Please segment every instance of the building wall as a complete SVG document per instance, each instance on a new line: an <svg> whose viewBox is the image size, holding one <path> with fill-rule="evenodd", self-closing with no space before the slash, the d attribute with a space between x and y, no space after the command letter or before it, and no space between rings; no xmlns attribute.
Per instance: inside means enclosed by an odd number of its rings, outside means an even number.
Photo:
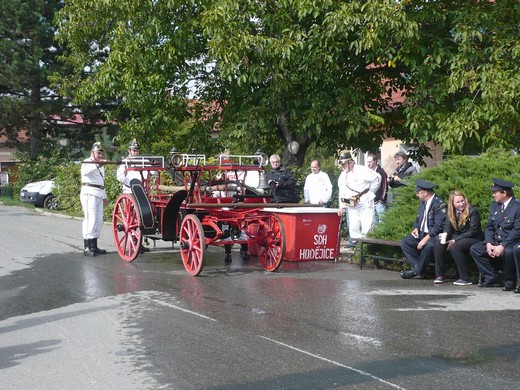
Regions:
<svg viewBox="0 0 520 390"><path fill-rule="evenodd" d="M394 156L398 151L402 151L406 152L414 147L409 147L401 141L391 138L384 140L380 148L379 159L380 164L389 175L395 171L396 167ZM443 157L442 148L438 145L431 142L425 144L429 147L432 158L425 158L424 161L427 167L434 167ZM360 153L356 151L352 151L353 156L355 156L357 164L365 165L366 157L368 153ZM415 166L417 170L419 171L424 167L419 165L416 161L410 160Z"/></svg>
<svg viewBox="0 0 520 390"><path fill-rule="evenodd" d="M407 152L409 148L399 140L392 139L388 139L383 142L380 151L381 151L380 162L384 170L389 174L393 173L396 168L396 164L394 160L394 155L399 151ZM442 160L443 155L441 146L430 142L426 144L429 148L433 158L425 158L426 167L432 167ZM411 160L419 171L422 167L415 161Z"/></svg>

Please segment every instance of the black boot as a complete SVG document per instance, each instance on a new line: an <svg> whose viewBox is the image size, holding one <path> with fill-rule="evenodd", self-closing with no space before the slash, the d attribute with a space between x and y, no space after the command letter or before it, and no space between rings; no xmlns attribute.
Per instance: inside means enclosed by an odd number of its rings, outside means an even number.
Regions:
<svg viewBox="0 0 520 390"><path fill-rule="evenodd" d="M241 254L243 260L249 260L250 258L250 256L248 252L248 244L241 244L240 254Z"/></svg>
<svg viewBox="0 0 520 390"><path fill-rule="evenodd" d="M97 255L100 255L107 254L107 251L102 249L99 249L97 246L97 238L95 238L90 240L91 245L90 247L93 252Z"/></svg>
<svg viewBox="0 0 520 390"><path fill-rule="evenodd" d="M91 248L91 240L89 239L84 239L84 256L93 257L97 256L96 255L96 254Z"/></svg>
<svg viewBox="0 0 520 390"><path fill-rule="evenodd" d="M225 263L230 263L232 262L231 251L231 244L226 244L224 245L225 251Z"/></svg>

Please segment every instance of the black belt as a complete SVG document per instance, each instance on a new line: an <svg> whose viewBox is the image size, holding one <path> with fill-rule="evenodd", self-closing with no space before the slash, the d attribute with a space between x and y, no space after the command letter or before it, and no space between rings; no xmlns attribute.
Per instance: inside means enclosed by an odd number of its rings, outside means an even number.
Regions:
<svg viewBox="0 0 520 390"><path fill-rule="evenodd" d="M99 185L88 183L82 183L83 186L85 186L97 188L103 190L105 187L101 185Z"/></svg>

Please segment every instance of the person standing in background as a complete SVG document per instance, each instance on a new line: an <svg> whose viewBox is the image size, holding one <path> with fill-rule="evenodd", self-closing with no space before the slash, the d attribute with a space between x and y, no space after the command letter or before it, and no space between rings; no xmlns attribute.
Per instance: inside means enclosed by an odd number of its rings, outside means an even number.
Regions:
<svg viewBox="0 0 520 390"><path fill-rule="evenodd" d="M146 175L149 173L145 171L128 170L128 162L131 162L131 159L136 157L140 155L140 145L135 139L128 144L128 157L123 161L124 163L119 165L117 171L116 175L119 182L123 184L123 193L130 194L132 193L130 186L131 179L137 179L142 182L143 178L142 175Z"/></svg>
<svg viewBox="0 0 520 390"><path fill-rule="evenodd" d="M104 163L107 161L103 159L104 150L100 142L93 143L90 157L84 160L81 166L81 175L82 183L80 195L80 199L84 215L82 230L84 241L84 256L93 257L98 255L107 254L106 250L98 249L97 241L100 236L101 230L103 223L103 209L108 203L104 183L105 176Z"/></svg>
<svg viewBox="0 0 520 390"><path fill-rule="evenodd" d="M321 171L321 165L319 160L313 160L310 165L311 173L306 178L304 186L304 200L306 204L319 204L324 206L322 207L327 207L332 194L332 185L329 177L327 173Z"/></svg>
<svg viewBox="0 0 520 390"><path fill-rule="evenodd" d="M290 170L282 166L281 165L281 159L279 155L275 154L270 156L270 162L272 169L271 171L267 172L266 177L267 182L271 189L270 194L274 196L277 203L298 203L299 199L295 189L296 179Z"/></svg>
<svg viewBox="0 0 520 390"><path fill-rule="evenodd" d="M387 175L383 168L378 164L378 157L374 154L370 153L367 157L366 161L367 167L373 170L378 173L381 177L381 184L379 188L375 194L374 203L374 224L376 225L381 222L383 214L386 210L386 206L388 185L388 180Z"/></svg>
<svg viewBox="0 0 520 390"><path fill-rule="evenodd" d="M350 153L346 152L341 155L338 163L343 169L338 179L339 199L339 208L338 215L342 216L347 214L347 221L351 243L355 243L356 239L366 237L367 233L372 229L374 220L374 202L375 194L379 188L381 181L380 175L376 172L364 166L356 164Z"/></svg>
<svg viewBox="0 0 520 390"><path fill-rule="evenodd" d="M117 179L123 186L123 193L128 194L132 194L130 183L133 179L137 179L141 182L148 177L149 172L147 171L129 170L127 166L131 165L132 158L137 158L140 154L140 146L138 142L134 138L128 145L128 157L118 167L116 174ZM139 250L141 254L142 253L148 252L151 250L142 244L141 245ZM148 242L146 237L144 242Z"/></svg>
<svg viewBox="0 0 520 390"><path fill-rule="evenodd" d="M410 176L417 171L411 162L409 162L409 157L404 151L398 151L394 156L395 161L397 165L395 172L389 177L388 183L391 188L395 188L399 187L406 186L406 178Z"/></svg>

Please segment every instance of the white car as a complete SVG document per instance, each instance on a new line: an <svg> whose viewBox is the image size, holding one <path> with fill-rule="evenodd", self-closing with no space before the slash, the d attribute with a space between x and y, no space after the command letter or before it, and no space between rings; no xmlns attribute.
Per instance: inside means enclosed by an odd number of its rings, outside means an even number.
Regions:
<svg viewBox="0 0 520 390"><path fill-rule="evenodd" d="M20 196L20 201L33 204L36 206L41 207L52 210L57 210L59 207L59 203L55 196L54 196L52 192L54 185L54 180L45 180L27 184L21 189Z"/></svg>

